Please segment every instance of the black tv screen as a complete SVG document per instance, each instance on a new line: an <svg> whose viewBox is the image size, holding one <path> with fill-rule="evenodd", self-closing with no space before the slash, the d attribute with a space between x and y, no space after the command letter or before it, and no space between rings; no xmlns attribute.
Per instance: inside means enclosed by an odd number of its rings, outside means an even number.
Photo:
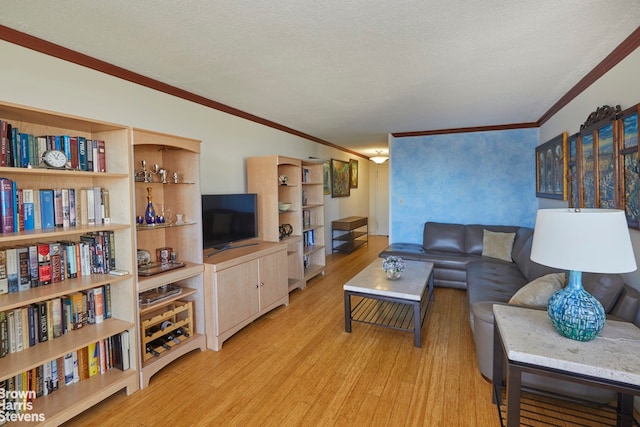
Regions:
<svg viewBox="0 0 640 427"><path fill-rule="evenodd" d="M220 194L202 195L203 248L203 249L214 248L221 249L228 248L234 242L258 237L257 212L257 195L250 193L246 194Z"/></svg>

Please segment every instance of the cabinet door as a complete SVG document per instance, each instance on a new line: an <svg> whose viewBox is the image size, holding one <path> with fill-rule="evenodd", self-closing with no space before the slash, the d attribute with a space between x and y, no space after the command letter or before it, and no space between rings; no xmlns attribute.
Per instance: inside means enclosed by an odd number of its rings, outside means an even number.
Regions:
<svg viewBox="0 0 640 427"><path fill-rule="evenodd" d="M259 306L258 293L258 261L254 260L249 262L217 272L215 275L214 291L217 299L216 304L217 310L216 335L223 333L243 321L247 319L258 312Z"/></svg>
<svg viewBox="0 0 640 427"><path fill-rule="evenodd" d="M287 280L287 275L288 269L286 251L281 251L265 256L259 259L260 285L260 311L287 295L288 291Z"/></svg>

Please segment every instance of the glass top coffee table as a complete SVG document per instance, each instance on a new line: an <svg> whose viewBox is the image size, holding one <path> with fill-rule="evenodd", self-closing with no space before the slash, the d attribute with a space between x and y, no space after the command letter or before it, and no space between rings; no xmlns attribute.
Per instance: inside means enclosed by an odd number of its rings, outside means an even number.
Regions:
<svg viewBox="0 0 640 427"><path fill-rule="evenodd" d="M382 268L382 258L378 258L344 285L345 327L346 332L351 332L352 321L376 325L414 333L414 343L415 347L421 347L421 330L430 301L433 301L433 264L428 262L410 261L405 261L406 268L399 279L389 280Z"/></svg>

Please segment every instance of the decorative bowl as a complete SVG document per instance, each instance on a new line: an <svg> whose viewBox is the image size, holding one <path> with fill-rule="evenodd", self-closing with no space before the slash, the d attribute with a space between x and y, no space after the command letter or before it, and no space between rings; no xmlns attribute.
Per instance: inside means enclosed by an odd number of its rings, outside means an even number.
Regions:
<svg viewBox="0 0 640 427"><path fill-rule="evenodd" d="M279 204L278 202L278 207L279 211L285 212L290 210L292 204L288 202L280 202Z"/></svg>

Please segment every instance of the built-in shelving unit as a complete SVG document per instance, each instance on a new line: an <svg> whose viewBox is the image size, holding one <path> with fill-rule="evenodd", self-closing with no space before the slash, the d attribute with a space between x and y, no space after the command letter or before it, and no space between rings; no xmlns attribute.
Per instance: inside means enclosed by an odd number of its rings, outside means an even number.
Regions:
<svg viewBox="0 0 640 427"><path fill-rule="evenodd" d="M322 172L322 164L304 161L290 157L274 155L270 156L252 157L247 159L247 180L248 192L258 194L258 222L259 238L264 241L283 242L287 244L288 262L288 282L290 291L299 288L304 288L309 279L324 272L325 259L324 248L324 218ZM290 234L283 233L285 225L290 227Z"/></svg>
<svg viewBox="0 0 640 427"><path fill-rule="evenodd" d="M200 141L138 129L134 129L133 134L135 205L136 217L144 217L150 188L151 200L157 216L163 215L165 222L150 225L145 222L136 225L136 248L150 252L152 262L160 262L156 257L156 250L162 248L175 253L175 260L185 266L149 276L137 276L137 294L175 284L183 289L180 293L149 305L140 305L138 312L140 323L140 387L147 387L152 376L172 361L195 349L206 350L204 319L201 213L201 199L199 181L199 163ZM177 306L185 308L178 315ZM178 214L183 219L179 223ZM179 318L180 324L174 321Z"/></svg>
<svg viewBox="0 0 640 427"><path fill-rule="evenodd" d="M66 115L12 104L0 103L0 119L25 134L38 135L76 136L105 141L106 172L10 167L0 167L0 176L14 181L19 189L32 189L36 192L41 189L66 188L78 189L99 187L109 192L111 202L108 223L50 228L0 234L0 249L5 250L18 246L33 246L38 243L66 240L78 242L83 234L97 232L110 232L115 244L115 267L124 271L123 275L99 274L88 274L49 284L33 285L29 289L0 295L0 312L14 312L77 292L86 292L109 286L112 315L101 323L87 324L50 340L27 346L0 359L0 382L14 381L25 372L42 369L67 355L115 336L124 337L130 352L122 354L130 368L121 370L114 367L69 385L59 384L58 389L46 395L38 396L32 403L29 414L42 414L47 425L58 425L124 388L128 395L138 389L136 293L134 284L133 223L130 141L130 130L124 126Z"/></svg>

